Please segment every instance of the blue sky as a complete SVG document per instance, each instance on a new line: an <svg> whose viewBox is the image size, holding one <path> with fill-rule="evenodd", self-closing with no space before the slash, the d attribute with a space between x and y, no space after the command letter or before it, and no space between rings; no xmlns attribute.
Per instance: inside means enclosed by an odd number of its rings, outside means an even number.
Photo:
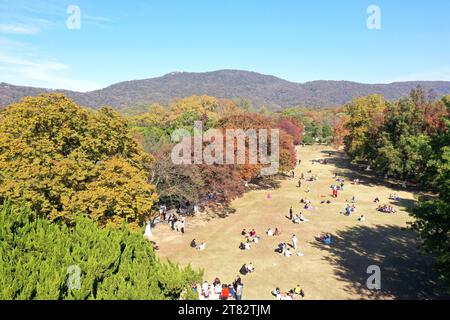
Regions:
<svg viewBox="0 0 450 320"><path fill-rule="evenodd" d="M414 80L450 80L450 1L446 0L341 0L134 0L122 1L100 0L46 0L0 0L0 82L54 88L61 88L84 91L100 88L121 81L156 77L175 71L201 72L223 69L238 69L270 74L296 82L319 80L346 80L369 83L379 83ZM377 5L381 10L381 30L367 29L367 7ZM81 11L81 29L72 30L67 28L66 22L70 15L66 13L68 5L77 5Z"/></svg>

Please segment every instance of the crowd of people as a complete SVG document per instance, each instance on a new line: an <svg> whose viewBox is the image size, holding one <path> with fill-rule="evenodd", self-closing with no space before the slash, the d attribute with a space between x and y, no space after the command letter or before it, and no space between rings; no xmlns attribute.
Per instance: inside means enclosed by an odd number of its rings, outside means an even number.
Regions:
<svg viewBox="0 0 450 320"><path fill-rule="evenodd" d="M390 205L381 205L376 209L380 212L385 213L395 213L396 211L394 207Z"/></svg>
<svg viewBox="0 0 450 320"><path fill-rule="evenodd" d="M357 209L356 210L356 205L354 204L351 205L347 203L345 207L343 212L342 213L347 216L349 216L353 213L356 213Z"/></svg>
<svg viewBox="0 0 450 320"><path fill-rule="evenodd" d="M271 291L271 294L278 300L294 300L295 296L300 296L298 297L305 298L305 294L303 290L300 286L301 285L297 285L295 288L283 293L281 291L279 287L276 288Z"/></svg>
<svg viewBox="0 0 450 320"><path fill-rule="evenodd" d="M241 232L241 236L245 237L244 238L244 240L240 243L239 248L242 250L250 250L251 248L251 243L257 243L259 242L261 238L256 233L255 229L251 229L250 233L249 231L248 233L246 229L243 229Z"/></svg>
<svg viewBox="0 0 450 320"><path fill-rule="evenodd" d="M286 257L290 257L295 254L295 255L300 256L304 256L304 255L299 249L298 244L299 240L297 236L293 234L291 239L291 243L289 244L285 242L281 243L280 242L275 250L275 252L276 252L281 255Z"/></svg>
<svg viewBox="0 0 450 320"><path fill-rule="evenodd" d="M182 234L186 233L185 232L185 226L186 222L185 221L185 217L183 216L178 215L174 213L175 214L170 214L170 216L168 218L168 222L170 225L172 230L174 230Z"/></svg>
<svg viewBox="0 0 450 320"><path fill-rule="evenodd" d="M242 300L243 284L239 275L232 284L223 284L217 277L211 285L205 281L200 288L193 284L193 290L197 291L201 300L224 300L233 299ZM292 234L289 242L280 242L275 250L279 255L289 258L294 255L299 256L304 256L299 247L299 239L296 234ZM244 228L241 232L242 240L239 246L240 250L250 250L253 244L260 242L261 238L254 228L248 230ZM301 297L305 296L304 292L298 284L295 288L283 293L277 287L270 292L277 300L293 300L296 296ZM334 177L335 181L331 186L331 197L338 198L339 193L344 191L345 180L336 173ZM179 217L176 215L170 215L167 219L173 230L184 233L185 223L184 217ZM309 221L300 210L298 214L294 213L294 209L291 205L289 209L289 215L287 218L295 224L299 224ZM331 246L335 240L330 231L316 235L315 239L324 245ZM344 210L340 213L349 216L357 212L355 195L350 200L346 200L346 204ZM251 261L242 265L239 270L240 276L246 276L256 271L255 267ZM265 233L267 237L277 237L281 235L279 227L273 228L269 227ZM380 205L377 210L386 213L395 213L394 207L390 205ZM311 201L303 197L300 201L304 210L309 210L313 209ZM205 250L206 246L204 242L197 243L196 238L191 241L191 247L200 250ZM317 181L317 176L311 170L306 173L310 174L309 182ZM305 180L305 174L302 172L298 181L298 186L302 187L302 181ZM388 196L390 200L401 200L397 194L392 194ZM359 214L358 221L363 222L367 220L365 214ZM357 178L352 180L352 185L359 185L361 181ZM291 171L289 175L291 179L295 179L295 171ZM321 203L332 204L331 200L325 199ZM312 164L317 162L326 164L325 161L312 160ZM373 201L378 204L380 200L378 197ZM322 199L328 197L325 195L321 195ZM310 191L308 186L306 193ZM297 163L300 164L301 160Z"/></svg>

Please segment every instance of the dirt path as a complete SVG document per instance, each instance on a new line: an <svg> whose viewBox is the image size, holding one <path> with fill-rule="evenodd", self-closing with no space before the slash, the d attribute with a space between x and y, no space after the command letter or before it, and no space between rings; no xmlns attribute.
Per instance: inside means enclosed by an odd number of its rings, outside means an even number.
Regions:
<svg viewBox="0 0 450 320"><path fill-rule="evenodd" d="M326 147L310 146L298 149L298 157L303 163L295 170L298 178L301 171L309 178L308 170L319 177L317 182L303 182L302 188L297 187L297 179L282 181L279 189L267 191L252 191L231 203L236 212L229 217L206 222L203 216L188 219L186 234L182 236L170 230L167 225L160 225L154 231L154 237L160 247L158 255L184 265L191 263L192 267L204 269L204 278L210 282L216 277L227 283L232 282L243 263L253 262L257 272L242 278L245 286L243 299L273 299L270 292L275 286L287 291L300 283L306 294L305 299L367 299L371 298L390 299L397 298L404 299L439 298L440 294L432 267L432 260L417 253L418 242L415 235L405 229L410 218L405 209L414 203L414 196L411 192L395 190L376 180L369 179L348 168L348 162L341 153L334 152L330 159ZM289 258L276 254L274 250L280 242L289 242L294 232L299 239L300 250L304 253L303 257L293 256ZM263 240L248 251L241 251L238 247L243 238L239 235L243 228L255 228ZM371 265L378 265L381 269L381 291L371 291L366 288L367 268ZM346 179L345 189L336 200L331 198L329 186L335 182L334 175L335 171ZM291 204L296 214L301 210L310 221L296 226L286 218ZM376 212L377 204L373 203L374 197L379 197L382 203L394 205L399 212L390 215ZM336 236L332 247L327 247L313 240L319 232L331 232ZM339 214L354 195L357 199L357 212L349 217ZM207 250L200 252L190 248L189 243L193 238L207 243ZM269 228L278 227L282 233L281 237L268 238L264 232ZM303 205L298 202L302 197L312 201L315 210L303 210ZM400 195L401 201L394 203L387 198L394 191ZM310 163L312 159L328 159L328 165ZM349 180L359 176L361 185L352 185ZM356 220L361 213L368 219L363 223ZM332 204L320 204L324 200L330 199ZM306 193L307 185L311 191Z"/></svg>

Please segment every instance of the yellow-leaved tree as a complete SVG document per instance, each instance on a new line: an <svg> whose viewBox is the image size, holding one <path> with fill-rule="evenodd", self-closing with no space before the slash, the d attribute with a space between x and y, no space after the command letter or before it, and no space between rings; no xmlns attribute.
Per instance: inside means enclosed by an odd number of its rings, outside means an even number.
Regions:
<svg viewBox="0 0 450 320"><path fill-rule="evenodd" d="M101 225L113 224L117 225L125 221L134 227L152 215L152 206L158 199L154 186L148 183L148 174L154 159L142 150L134 140L129 131L126 120L109 108L104 108L95 112L80 107L61 94L45 94L37 97L26 97L19 103L11 105L0 113L0 200L9 199L17 201L26 200L32 204L32 209L52 220L65 220L70 222L78 213L88 216Z"/></svg>

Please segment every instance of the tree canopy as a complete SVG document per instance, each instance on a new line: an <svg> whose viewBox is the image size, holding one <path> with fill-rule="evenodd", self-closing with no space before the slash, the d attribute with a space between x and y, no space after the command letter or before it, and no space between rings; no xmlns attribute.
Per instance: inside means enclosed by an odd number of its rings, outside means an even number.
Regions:
<svg viewBox="0 0 450 320"><path fill-rule="evenodd" d="M104 108L96 112L81 108L61 94L45 94L38 97L26 97L19 103L11 105L0 114L0 201L6 199L29 201L32 209L53 220L64 220L71 221L76 214L81 213L104 225L110 223L118 225L123 221L136 225L144 220L151 212L152 207L158 198L155 192L155 187L147 182L149 170L154 159L141 149L130 133L126 120L110 109Z"/></svg>
<svg viewBox="0 0 450 320"><path fill-rule="evenodd" d="M119 230L108 227L100 228L90 219L83 217L76 217L72 227L62 224L51 223L48 219L39 217L31 211L29 205L13 206L8 202L0 207L0 300L97 300L110 299L159 300L172 299L177 300L181 298L192 299L196 298L190 289L190 285L201 280L202 273L193 271L190 266L182 268L170 262L162 263L156 257L152 248L142 235L132 232L125 225Z"/></svg>
<svg viewBox="0 0 450 320"><path fill-rule="evenodd" d="M415 182L434 194L420 197L417 205L410 210L415 219L411 227L418 232L423 240L423 249L436 257L436 264L440 271L440 279L450 287L450 120L449 116L450 106L448 96L440 100L435 100L432 94L427 95L422 88L418 87L411 92L409 96L393 102L387 102L380 96L371 96L355 99L353 103L347 106L347 116L339 131L343 137L346 151L354 161L361 161L371 164L376 172L389 175L394 178Z"/></svg>

